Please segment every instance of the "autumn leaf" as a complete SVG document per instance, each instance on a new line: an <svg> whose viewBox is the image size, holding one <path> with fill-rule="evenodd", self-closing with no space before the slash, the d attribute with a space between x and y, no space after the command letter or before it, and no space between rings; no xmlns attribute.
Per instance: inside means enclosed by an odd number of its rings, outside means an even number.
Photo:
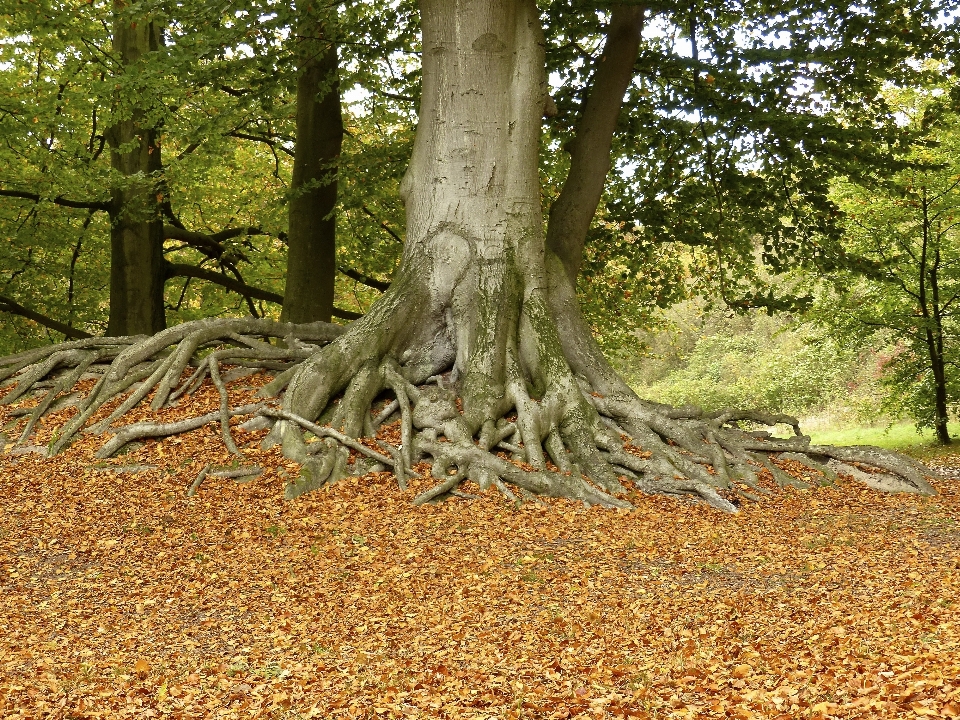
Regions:
<svg viewBox="0 0 960 720"><path fill-rule="evenodd" d="M281 500L288 464L279 447L260 448L264 431L239 435L246 463L264 470L249 484L210 476L194 498L185 493L202 467L232 467L216 427L141 447L101 468L93 456L97 438L83 437L59 458L0 455L0 623L0 716L44 716L58 706L64 716L124 717L130 705L146 717L209 716L210 708L235 709L238 717L275 713L312 717L394 717L649 718L960 717L960 642L957 525L960 520L960 483L943 480L937 497L885 496L844 481L831 488L771 492L733 517L666 498L645 498L629 513L615 513L550 498L513 507L475 485L463 486L477 498L413 507L417 479L403 493L388 472L345 479L291 503ZM204 385L177 407L162 410L166 422L218 407L217 389ZM0 426L12 422L16 406L0 408ZM121 475L110 467L149 468Z"/></svg>

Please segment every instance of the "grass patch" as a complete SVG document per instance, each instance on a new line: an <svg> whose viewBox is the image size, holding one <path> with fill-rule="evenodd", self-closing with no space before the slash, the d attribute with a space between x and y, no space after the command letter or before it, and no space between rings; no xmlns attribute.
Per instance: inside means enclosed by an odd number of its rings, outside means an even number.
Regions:
<svg viewBox="0 0 960 720"><path fill-rule="evenodd" d="M903 421L889 426L857 426L827 427L806 431L811 436L813 444L850 445L872 445L899 451L921 458L933 458L945 454L954 454L956 447L948 449L937 444L932 429L918 432L913 422ZM960 438L960 423L949 423L948 427L951 437ZM953 444L960 445L960 439Z"/></svg>

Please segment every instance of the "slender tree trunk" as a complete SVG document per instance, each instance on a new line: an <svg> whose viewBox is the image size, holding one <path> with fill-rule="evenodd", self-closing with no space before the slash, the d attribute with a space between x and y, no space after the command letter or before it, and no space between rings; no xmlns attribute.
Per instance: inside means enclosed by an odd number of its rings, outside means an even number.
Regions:
<svg viewBox="0 0 960 720"><path fill-rule="evenodd" d="M951 442L947 424L949 419L945 369L942 352L937 347L943 343L932 333L928 332L928 345L930 350L931 364L934 372L935 388L935 416L934 425L938 443L948 446Z"/></svg>
<svg viewBox="0 0 960 720"><path fill-rule="evenodd" d="M282 314L282 321L298 323L331 320L334 301L336 236L337 164L341 150L343 131L340 96L337 76L338 60L337 48L331 37L331 19L324 22L315 18L312 10L304 10L302 16L299 43L300 64L297 91L297 130L289 212L287 273Z"/></svg>
<svg viewBox="0 0 960 720"><path fill-rule="evenodd" d="M144 125L144 112L134 104L129 116L118 121L107 133L113 167L124 179L112 190L111 235L110 311L107 334L113 336L156 333L165 327L163 292L165 277L162 219L159 211L161 202L158 178L161 168L161 153L156 129ZM147 53L157 50L160 44L160 29L152 22L133 22L121 12L115 19L113 44L115 52L126 70L136 65ZM120 98L118 104L122 116L124 106L130 104L128 98Z"/></svg>
<svg viewBox="0 0 960 720"><path fill-rule="evenodd" d="M931 229L929 217L929 204L926 187L923 187L921 201L922 223L922 242L918 283L919 289L918 295L921 313L924 320L924 335L934 381L934 427L939 444L948 445L951 441L948 430L948 419L946 373L943 350L943 330L939 299L938 272L940 261L939 246L931 247ZM929 281L930 296L928 299L927 286ZM927 266L932 253L934 260Z"/></svg>
<svg viewBox="0 0 960 720"><path fill-rule="evenodd" d="M625 92L633 76L643 24L644 9L639 6L614 6L608 27L604 49L595 64L589 88L577 123L575 139L570 143L571 166L559 196L551 207L546 239L547 249L559 258L571 283L575 286L581 263L586 236L600 200L610 166L610 149Z"/></svg>
<svg viewBox="0 0 960 720"><path fill-rule="evenodd" d="M949 445L951 440L948 430L948 404L946 370L946 365L944 357L944 339L943 318L939 292L939 279L938 275L941 259L939 245L934 252L934 261L929 273L931 292L932 317L933 325L932 331L928 329L927 339L935 381L935 429L938 441L941 445Z"/></svg>

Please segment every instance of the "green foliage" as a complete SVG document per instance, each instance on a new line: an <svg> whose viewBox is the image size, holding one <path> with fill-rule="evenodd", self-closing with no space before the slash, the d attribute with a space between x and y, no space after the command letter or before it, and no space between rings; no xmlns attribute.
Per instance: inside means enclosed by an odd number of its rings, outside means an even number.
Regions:
<svg viewBox="0 0 960 720"><path fill-rule="evenodd" d="M35 311L95 334L105 331L108 309L110 221L103 207L77 208L53 202L105 203L126 180L111 168L108 135L111 125L135 113L161 131L162 170L155 180L163 194L163 222L207 235L234 228L254 228L225 241L225 255L214 259L178 239L165 242L165 259L217 271L278 294L284 286L286 214L295 130L296 9L288 3L234 1L214 6L202 0L173 4L155 0L124 5L119 15L108 2L46 4L3 0L0 12L0 193L0 232L12 241L0 244L0 293ZM419 72L412 62L417 25L411 3L366 3L342 8L341 86L347 93L360 90L367 100L348 107L341 187L341 263L386 281L396 265L401 244L383 228L387 226L402 238L403 218L397 190L410 151ZM173 278L165 289L169 324L206 316L247 314L252 309L239 295L202 280ZM111 51L113 23L153 21L163 28L163 45L129 65L122 65ZM0 353L61 338L16 315L4 313L0 329ZM377 293L340 276L336 302L347 309L365 310ZM278 315L279 307L257 300L253 309L259 314Z"/></svg>
<svg viewBox="0 0 960 720"><path fill-rule="evenodd" d="M856 445L872 445L891 449L910 454L925 460L936 456L936 452L931 445L936 439L929 430L921 431L911 422L902 421L890 424L859 426L846 425L839 428L832 427L805 429L815 444L828 444L845 446ZM960 423L950 422L950 435L956 435L960 430Z"/></svg>
<svg viewBox="0 0 960 720"><path fill-rule="evenodd" d="M960 379L955 371L960 352L957 340L960 296L960 124L949 89L942 86L920 91L888 91L888 96L904 124L924 133L901 157L909 166L891 175L864 179L859 182L836 181L834 195L845 212L845 247L850 254L863 258L866 270L837 272L817 307L816 317L838 337L871 332L878 343L894 342L884 379L887 390L886 410L914 418L919 427L934 427L947 409L955 409L960 399Z"/></svg>
<svg viewBox="0 0 960 720"><path fill-rule="evenodd" d="M777 311L802 309L810 304L808 293L784 285L778 276L799 266L824 271L848 264L839 212L829 193L833 177L869 175L895 161L886 151L888 145L907 142L913 130L899 123L881 90L887 83L918 84L939 74L935 67L916 62L919 57L945 57L956 36L948 6L937 2L911 5L910 13L895 3L866 3L856 7L819 0L782 11L763 3L656 5L652 9L614 143L613 167L599 220L590 235L579 289L588 315L609 345L622 344L661 307L691 295L714 296L730 308L767 307ZM603 16L595 10L610 3L548 4L548 56L559 114L549 122L552 147L560 148L572 135L588 72L602 49Z"/></svg>
<svg viewBox="0 0 960 720"><path fill-rule="evenodd" d="M671 312L672 329L647 336L649 344L645 358L620 361L631 383L643 397L673 405L697 405L709 412L731 407L804 415L840 405L864 419L877 415L877 383L881 369L875 356L861 348L838 342L797 319L753 313L739 316L714 312L703 314L701 305L689 303Z"/></svg>

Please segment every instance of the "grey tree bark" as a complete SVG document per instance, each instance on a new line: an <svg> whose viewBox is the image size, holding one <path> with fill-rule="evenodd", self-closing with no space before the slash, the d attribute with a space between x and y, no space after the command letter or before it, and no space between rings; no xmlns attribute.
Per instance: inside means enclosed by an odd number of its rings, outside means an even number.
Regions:
<svg viewBox="0 0 960 720"><path fill-rule="evenodd" d="M332 20L309 8L303 8L298 38L300 63L297 90L297 130L289 212L287 272L281 321L298 323L320 321L329 322L333 312L336 269L336 239L337 163L341 151L343 128L338 78L338 53L332 34Z"/></svg>
<svg viewBox="0 0 960 720"><path fill-rule="evenodd" d="M156 129L144 123L145 113L135 106L107 132L112 165L124 180L113 189L110 207L111 234L110 311L107 333L112 336L152 334L165 328L163 293L165 277L159 175L161 168L161 152ZM126 69L133 68L149 53L158 49L161 42L160 28L152 21L131 22L128 16L118 13L115 19L113 34L113 50ZM128 98L121 98L118 104L121 109L130 104Z"/></svg>

